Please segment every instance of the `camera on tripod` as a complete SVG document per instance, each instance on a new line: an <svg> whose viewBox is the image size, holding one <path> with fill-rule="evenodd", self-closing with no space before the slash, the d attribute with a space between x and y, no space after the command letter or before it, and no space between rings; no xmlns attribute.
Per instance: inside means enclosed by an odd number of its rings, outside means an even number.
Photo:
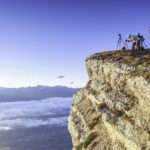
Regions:
<svg viewBox="0 0 150 150"><path fill-rule="evenodd" d="M122 38L122 35L120 34L118 34L118 39L117 46L117 50L124 50L128 49L128 44L127 46L126 40L125 42Z"/></svg>

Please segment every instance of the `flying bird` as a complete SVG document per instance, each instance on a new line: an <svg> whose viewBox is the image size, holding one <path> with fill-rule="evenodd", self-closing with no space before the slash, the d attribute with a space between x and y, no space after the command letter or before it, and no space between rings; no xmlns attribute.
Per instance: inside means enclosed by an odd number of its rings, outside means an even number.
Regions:
<svg viewBox="0 0 150 150"><path fill-rule="evenodd" d="M74 84L74 82L69 83L72 84Z"/></svg>
<svg viewBox="0 0 150 150"><path fill-rule="evenodd" d="M61 79L65 77L63 76L58 76L57 78Z"/></svg>

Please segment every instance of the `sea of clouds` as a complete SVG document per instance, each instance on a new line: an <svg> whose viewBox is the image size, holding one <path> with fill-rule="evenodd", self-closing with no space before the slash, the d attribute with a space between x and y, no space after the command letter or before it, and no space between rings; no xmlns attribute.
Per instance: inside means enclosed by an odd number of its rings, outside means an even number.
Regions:
<svg viewBox="0 0 150 150"><path fill-rule="evenodd" d="M63 116L62 114L66 114L68 113L72 102L72 98L47 98L49 99L39 100L28 101L12 102L1 102L0 105L0 130L9 130L18 128L23 127L28 128L42 126L54 126L52 125L59 126L63 126L67 124L68 116L66 115ZM46 116L47 117L42 117L42 116Z"/></svg>

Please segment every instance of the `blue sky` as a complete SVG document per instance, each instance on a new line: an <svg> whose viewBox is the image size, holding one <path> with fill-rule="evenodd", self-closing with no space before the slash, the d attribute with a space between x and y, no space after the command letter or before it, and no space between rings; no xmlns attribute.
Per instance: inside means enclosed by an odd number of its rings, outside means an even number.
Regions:
<svg viewBox="0 0 150 150"><path fill-rule="evenodd" d="M150 40L148 30L149 25L150 26L150 0L70 0L0 0L0 86L9 87L32 86L40 84L53 86L54 85L62 85L78 87L84 86L88 79L85 66L85 58L96 52L100 52L100 51L116 49L117 37L118 33L122 33L124 39L129 33L136 34L139 32L145 36L147 45L150 45ZM56 77L62 75L66 76L61 80ZM69 84L73 81L74 85Z"/></svg>

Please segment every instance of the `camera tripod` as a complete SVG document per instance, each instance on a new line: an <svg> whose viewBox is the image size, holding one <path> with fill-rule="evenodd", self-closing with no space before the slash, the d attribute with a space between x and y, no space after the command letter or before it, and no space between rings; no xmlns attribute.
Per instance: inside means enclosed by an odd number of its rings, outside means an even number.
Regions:
<svg viewBox="0 0 150 150"><path fill-rule="evenodd" d="M117 44L117 50L126 49L128 49L128 47L127 43L123 41L121 34L118 34L119 38Z"/></svg>

